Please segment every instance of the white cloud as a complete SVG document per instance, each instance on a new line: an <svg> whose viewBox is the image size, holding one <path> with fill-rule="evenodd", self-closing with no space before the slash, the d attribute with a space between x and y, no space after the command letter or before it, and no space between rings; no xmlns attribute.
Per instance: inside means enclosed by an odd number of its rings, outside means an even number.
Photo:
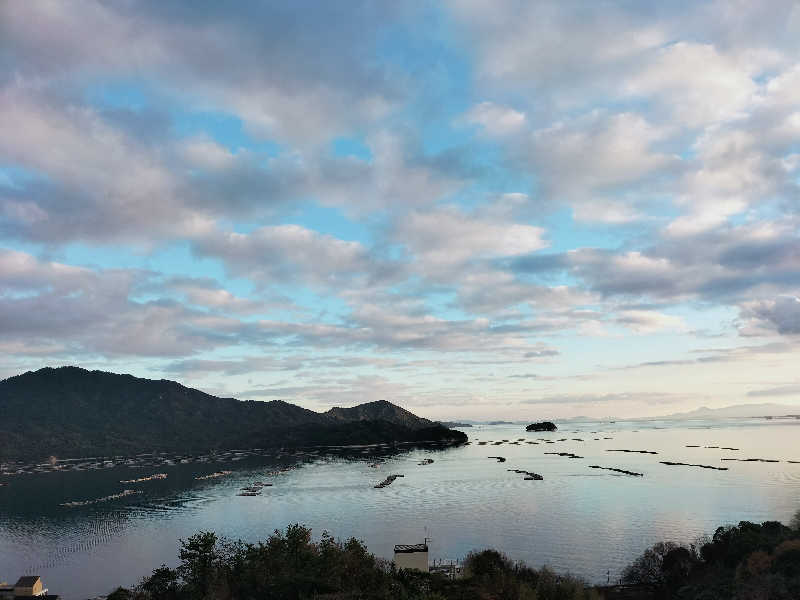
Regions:
<svg viewBox="0 0 800 600"><path fill-rule="evenodd" d="M0 294L0 343L16 345L18 354L42 354L44 348L50 348L50 356L75 356L84 358L94 356L178 356L238 343L244 327L241 322L200 310L191 309L168 299L138 301L134 298L138 287L147 281L149 273L120 269L98 271L38 259L25 253L0 249L0 288L7 293Z"/></svg>
<svg viewBox="0 0 800 600"><path fill-rule="evenodd" d="M278 4L250 3L233 12L214 7L164 6L160 3L114 4L87 2L77 7L47 1L31 3L16 3L0 5L0 39L12 50L13 66L6 78L29 78L39 85L71 86L108 72L121 79L148 73L159 89L187 105L198 109L221 108L242 118L246 127L257 136L290 140L301 145L323 142L353 126L381 118L403 93L395 78L363 58L386 18L400 12L388 6L361 5L359 10L347 11L316 3L302 9L303 19Z"/></svg>
<svg viewBox="0 0 800 600"><path fill-rule="evenodd" d="M424 158L417 144L396 132L382 129L373 132L365 141L371 152L370 159L362 159L350 156L342 158L328 158L312 162L308 166L309 191L319 198L323 203L340 207L347 213L362 216L381 211L402 212L412 208L430 206L464 186L467 181L467 174L461 172L460 165L451 166L438 161L436 157Z"/></svg>
<svg viewBox="0 0 800 600"><path fill-rule="evenodd" d="M741 309L743 321L739 327L744 335L762 335L774 332L785 335L800 335L800 297L787 295L772 299L756 300L743 303Z"/></svg>
<svg viewBox="0 0 800 600"><path fill-rule="evenodd" d="M628 14L613 5L576 5L553 1L532 3L518 1L485 3L468 0L450 0L449 5L475 47L479 74L483 82L498 87L517 87L536 95L539 103L552 102L561 106L585 103L581 98L590 89L603 87L603 80L644 51L659 46L668 40L667 34L659 24L649 24L634 14Z"/></svg>
<svg viewBox="0 0 800 600"><path fill-rule="evenodd" d="M492 102L482 102L472 107L463 117L466 122L476 124L482 126L489 135L500 136L516 133L525 128L527 124L527 120L525 114L508 107L499 105Z"/></svg>
<svg viewBox="0 0 800 600"><path fill-rule="evenodd" d="M680 317L647 310L625 310L618 312L615 320L617 323L626 327L639 334L646 334L664 331L685 331L688 329L683 319Z"/></svg>
<svg viewBox="0 0 800 600"><path fill-rule="evenodd" d="M354 279L368 277L376 266L372 263L367 251L359 242L342 240L329 235L324 235L297 225L281 225L260 228L248 233L224 232L218 231L195 239L194 250L199 256L219 258L232 275L246 278L260 285L265 286L295 282L321 287L347 286Z"/></svg>
<svg viewBox="0 0 800 600"><path fill-rule="evenodd" d="M415 211L404 216L396 223L392 236L398 242L406 246L424 274L444 274L473 260L515 256L530 253L548 246L544 237L545 231L540 227L525 225L491 216L483 217L479 214L469 214L456 207L452 206L425 212Z"/></svg>
<svg viewBox="0 0 800 600"><path fill-rule="evenodd" d="M601 112L595 112L571 121L558 123L550 127L533 132L530 149L530 160L542 177L550 194L578 201L590 201L594 195L607 193L610 188L636 183L664 169L676 166L679 161L677 157L653 150L652 145L666 136L664 131L649 124L642 116L631 113L608 115Z"/></svg>
<svg viewBox="0 0 800 600"><path fill-rule="evenodd" d="M684 42L677 42L657 49L643 61L639 69L623 79L624 93L636 97L651 99L664 111L672 115L670 121L673 125L684 125L688 127L700 127L745 116L755 98L758 89L752 77L757 73L749 70L753 66L739 64L736 60L720 53L713 45Z"/></svg>

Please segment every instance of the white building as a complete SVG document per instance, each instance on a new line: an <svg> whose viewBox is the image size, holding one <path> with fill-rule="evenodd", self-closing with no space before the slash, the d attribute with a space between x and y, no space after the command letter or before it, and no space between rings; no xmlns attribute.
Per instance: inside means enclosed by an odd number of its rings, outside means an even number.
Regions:
<svg viewBox="0 0 800 600"><path fill-rule="evenodd" d="M394 563L398 569L413 569L426 572L429 572L428 557L428 545L424 544L404 545L404 544L394 546Z"/></svg>
<svg viewBox="0 0 800 600"><path fill-rule="evenodd" d="M48 590L44 587L40 576L23 576L18 579L15 585L11 586L5 583L0 583L0 600L12 600L20 598L32 597L36 597L40 600L44 599L48 599L58 600L58 596L48 594Z"/></svg>

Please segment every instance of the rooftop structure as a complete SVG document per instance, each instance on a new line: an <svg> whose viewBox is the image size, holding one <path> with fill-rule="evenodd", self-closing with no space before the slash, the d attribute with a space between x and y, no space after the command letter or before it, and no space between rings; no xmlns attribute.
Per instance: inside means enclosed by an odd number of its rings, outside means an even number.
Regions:
<svg viewBox="0 0 800 600"><path fill-rule="evenodd" d="M0 583L0 600L14 600L35 597L39 600L58 600L60 596L48 594L48 590L44 587L40 576L32 575L30 576L23 576L18 579L16 583L12 586L6 583Z"/></svg>
<svg viewBox="0 0 800 600"><path fill-rule="evenodd" d="M395 564L398 569L413 569L426 572L429 572L428 557L428 547L426 543L421 544L411 544L413 545L401 544L395 545L394 550L394 560Z"/></svg>

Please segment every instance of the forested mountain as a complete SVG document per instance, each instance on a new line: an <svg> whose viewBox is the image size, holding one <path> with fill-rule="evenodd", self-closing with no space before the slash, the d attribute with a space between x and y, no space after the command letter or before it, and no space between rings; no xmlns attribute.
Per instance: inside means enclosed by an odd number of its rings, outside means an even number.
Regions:
<svg viewBox="0 0 800 600"><path fill-rule="evenodd" d="M259 402L216 397L169 380L153 380L74 367L40 369L0 381L0 420L3 430L0 440L0 460L46 457L52 455L61 457L101 455L120 455L153 451L204 452L214 449L248 448L290 445L299 446L419 441L465 441L462 434L434 424L385 401L369 403L349 409L333 409L326 413L318 413L283 401Z"/></svg>
<svg viewBox="0 0 800 600"><path fill-rule="evenodd" d="M351 408L344 408L336 407L331 409L324 414L342 422L383 420L398 425L402 425L414 429L432 427L434 422L417 416L410 412L385 400L381 400L362 404Z"/></svg>

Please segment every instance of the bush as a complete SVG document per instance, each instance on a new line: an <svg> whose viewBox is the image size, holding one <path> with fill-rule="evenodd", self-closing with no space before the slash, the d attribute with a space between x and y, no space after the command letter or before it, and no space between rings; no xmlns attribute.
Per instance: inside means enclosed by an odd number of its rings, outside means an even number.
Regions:
<svg viewBox="0 0 800 600"><path fill-rule="evenodd" d="M647 550L637 559L623 571L622 577L622 581L628 584L639 584L660 585L665 582L666 576L664 569L665 556L681 548L677 544L670 542L659 542Z"/></svg>
<svg viewBox="0 0 800 600"><path fill-rule="evenodd" d="M632 584L647 584L655 587L660 598L676 598L698 600L716 600L720 598L740 600L787 600L800 598L800 531L773 521L758 524L742 521L737 525L718 528L712 537L699 542L699 554L694 546L687 548L668 543L659 543L648 550L623 572L623 581Z"/></svg>
<svg viewBox="0 0 800 600"><path fill-rule="evenodd" d="M790 522L789 527L795 531L800 532L800 510L798 510L793 516Z"/></svg>
<svg viewBox="0 0 800 600"><path fill-rule="evenodd" d="M785 541L776 547L773 554L772 565L772 571L777 573L786 578L800 578L800 539Z"/></svg>

